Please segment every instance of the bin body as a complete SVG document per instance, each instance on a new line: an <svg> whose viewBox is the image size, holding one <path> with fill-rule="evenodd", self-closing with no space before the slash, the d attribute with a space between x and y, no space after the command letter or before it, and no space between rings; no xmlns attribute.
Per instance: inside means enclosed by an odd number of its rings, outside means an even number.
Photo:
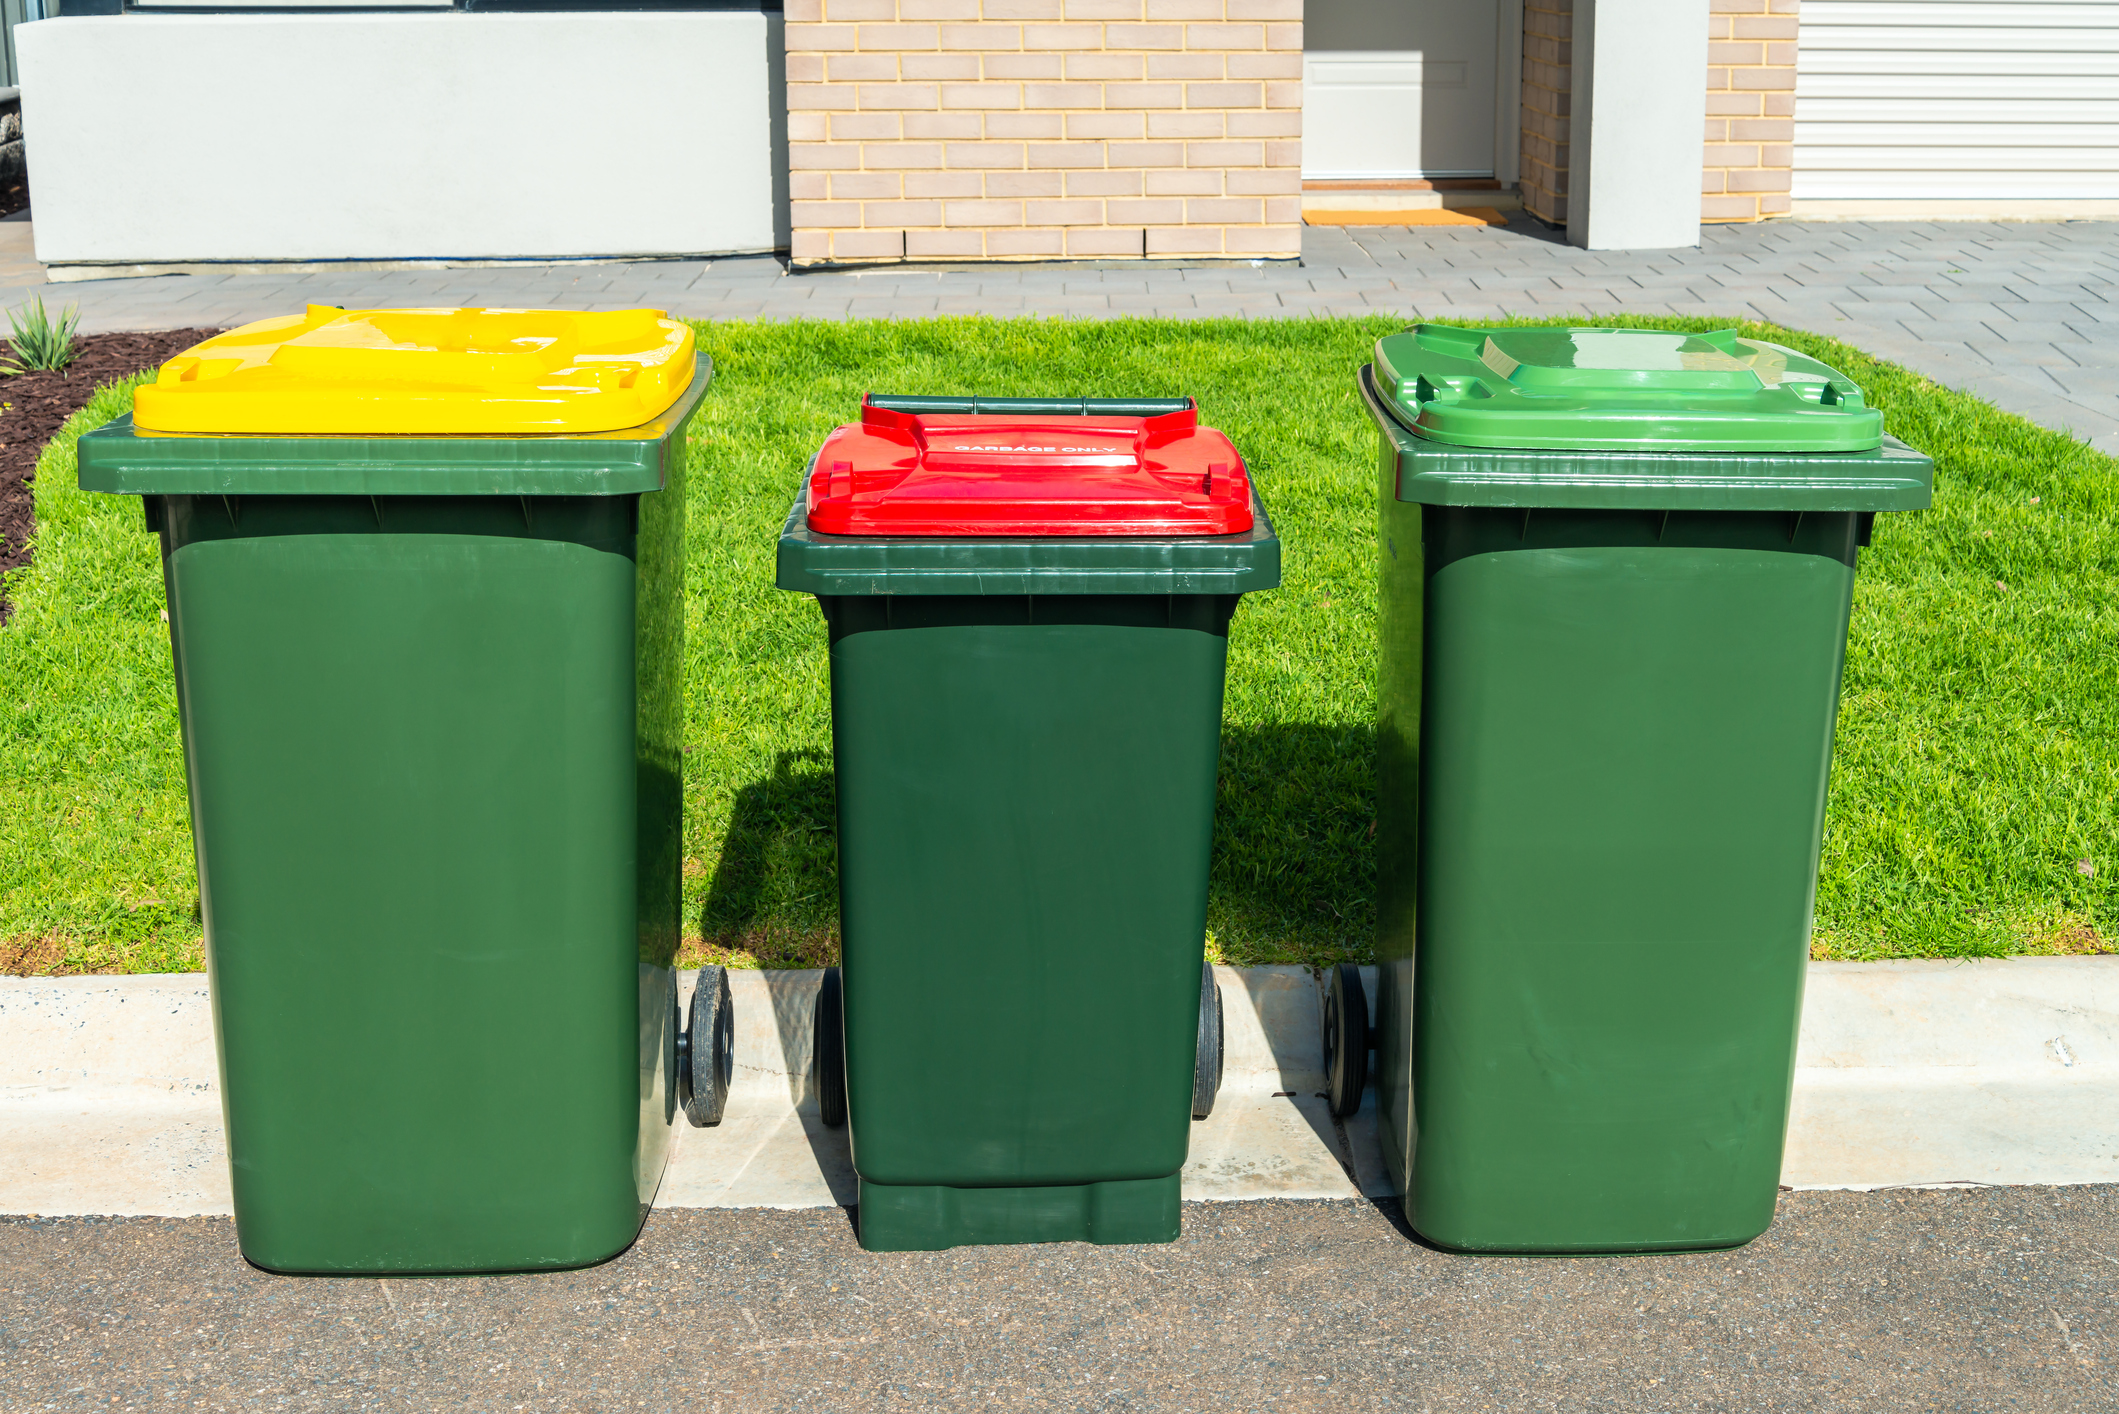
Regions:
<svg viewBox="0 0 2119 1414"><path fill-rule="evenodd" d="M140 493L161 539L239 1240L250 1261L283 1272L467 1272L580 1266L628 1247L661 1179L671 1115L681 864L683 430L709 378L704 363L677 403L650 425L606 438L153 437L121 420L82 439L83 487Z"/></svg>
<svg viewBox="0 0 2119 1414"><path fill-rule="evenodd" d="M1239 594L1277 582L1277 546L1261 508L1246 533L1189 540L1039 536L900 539L817 533L798 501L781 540L780 586L816 593L828 622L838 815L847 1103L863 1245L873 1250L933 1249L961 1244L1066 1240L1127 1243L1174 1240L1191 1114L1226 639Z"/></svg>
<svg viewBox="0 0 2119 1414"><path fill-rule="evenodd" d="M1571 1252L1708 1248L1745 1243L1769 1226L1777 1193L1854 571L1875 511L1926 504L1927 460L1891 442L1852 452L1477 448L1424 438L1365 369L1361 383L1381 436L1382 626L1379 737L1379 1108L1387 1159L1421 1235L1460 1250Z"/></svg>

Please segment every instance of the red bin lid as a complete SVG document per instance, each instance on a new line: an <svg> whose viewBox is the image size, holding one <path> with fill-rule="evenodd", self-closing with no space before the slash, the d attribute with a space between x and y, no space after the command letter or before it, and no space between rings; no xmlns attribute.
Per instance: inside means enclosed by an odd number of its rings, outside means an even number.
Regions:
<svg viewBox="0 0 2119 1414"><path fill-rule="evenodd" d="M842 535L947 537L1228 535L1248 532L1254 525L1247 469L1227 436L1200 425L1193 400L1064 400L868 397L863 400L861 422L836 428L815 459L808 484L807 522L813 532Z"/></svg>

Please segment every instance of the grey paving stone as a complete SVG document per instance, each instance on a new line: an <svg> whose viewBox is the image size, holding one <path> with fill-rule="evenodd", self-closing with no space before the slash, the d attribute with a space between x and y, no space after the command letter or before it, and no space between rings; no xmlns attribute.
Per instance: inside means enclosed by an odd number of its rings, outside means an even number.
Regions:
<svg viewBox="0 0 2119 1414"><path fill-rule="evenodd" d="M1990 321L2009 322L2014 317L2009 311L2023 309L2021 303L2013 305L1980 299L1952 299L1939 293L1912 301L1929 322L1948 325L1962 325L1983 324Z"/></svg>
<svg viewBox="0 0 2119 1414"><path fill-rule="evenodd" d="M935 300L936 313L953 315L992 314L1013 316L1029 312L1031 302L1021 297L1006 297L995 295L942 295Z"/></svg>
<svg viewBox="0 0 2119 1414"><path fill-rule="evenodd" d="M1925 262L1917 269L1890 268L1880 269L1872 266L1861 271L1858 277L1850 282L1850 287L1858 292L1874 287L1891 291L1880 298L1897 298L1905 286L1927 287L1944 275L1945 267L1942 262Z"/></svg>
<svg viewBox="0 0 2119 1414"><path fill-rule="evenodd" d="M2032 396L2014 400L2005 409L2036 423L2067 434L2109 455L2119 455L2119 417L2103 415L2075 400L2061 397L2043 398ZM2001 400L1981 390L1974 390L1989 401L2002 405Z"/></svg>
<svg viewBox="0 0 2119 1414"><path fill-rule="evenodd" d="M1938 321L1911 319L1898 322L1898 330L1924 344L1964 347L1991 346L1999 336L1990 324L1980 321Z"/></svg>
<svg viewBox="0 0 2119 1414"><path fill-rule="evenodd" d="M1411 319L1413 308L1411 302L1401 297L1378 300L1359 297L1314 300L1285 306L1289 315L1319 318L1369 318L1381 315Z"/></svg>
<svg viewBox="0 0 2119 1414"><path fill-rule="evenodd" d="M2110 400L2114 411L2119 413L2119 368L2090 368L2047 365L2042 371L2073 397L2094 396Z"/></svg>
<svg viewBox="0 0 2119 1414"><path fill-rule="evenodd" d="M2047 366L2082 367L2084 363L2071 355L2066 348L2057 343L2032 339L2013 341L1990 337L1983 338L1969 337L1963 342L1999 368L2020 370Z"/></svg>
<svg viewBox="0 0 2119 1414"><path fill-rule="evenodd" d="M1470 323L1507 318L1511 311L1497 304L1478 302L1424 305L1419 306L1426 317L1443 322L1456 323Z"/></svg>
<svg viewBox="0 0 2119 1414"><path fill-rule="evenodd" d="M1142 292L1116 294L1106 297L1105 306L1112 314L1132 317L1154 317L1157 311L1170 306L1170 296ZM1185 308L1195 307L1187 301Z"/></svg>
<svg viewBox="0 0 2119 1414"><path fill-rule="evenodd" d="M1661 306L1661 312L1674 316L1711 319L1732 322L1758 318L1757 311L1746 309L1733 309L1725 303L1690 300L1672 300Z"/></svg>
<svg viewBox="0 0 2119 1414"><path fill-rule="evenodd" d="M2085 343L2085 336L2067 324L2056 321L2008 321L1996 320L1986 325L1997 339L2014 344L2038 345L2045 344L2056 345Z"/></svg>
<svg viewBox="0 0 2119 1414"><path fill-rule="evenodd" d="M1907 331L1915 343L1910 346L1893 344L1888 351L1881 345L1871 351L1903 362L1909 348L1930 358L1945 359L1960 358L1982 367L1999 367L1992 360L1965 341L1967 337L1978 337L1984 329L1976 329L1947 336L1917 331Z"/></svg>
<svg viewBox="0 0 2119 1414"><path fill-rule="evenodd" d="M2055 299L2043 297L2048 291L2035 291L2031 297L2014 304L1997 306L2004 316L2014 321L2036 323L2041 321L2067 323L2083 318L2093 310L2110 310L2113 302L2084 296L2067 299Z"/></svg>

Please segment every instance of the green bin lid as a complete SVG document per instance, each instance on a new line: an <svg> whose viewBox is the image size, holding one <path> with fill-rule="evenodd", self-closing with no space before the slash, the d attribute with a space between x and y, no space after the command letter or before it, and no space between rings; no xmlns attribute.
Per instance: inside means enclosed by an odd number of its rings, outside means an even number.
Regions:
<svg viewBox="0 0 2119 1414"><path fill-rule="evenodd" d="M1377 341L1374 359L1375 380L1396 415L1421 436L1448 445L1480 448L1744 453L1763 452L1856 452L1877 449L1883 441L1881 414L1865 405L1859 387L1829 367L1783 346L1740 337L1732 330L1690 334L1654 330L1540 327L1468 328L1423 325Z"/></svg>
<svg viewBox="0 0 2119 1414"><path fill-rule="evenodd" d="M1382 472L1399 501L1449 506L1598 509L1756 511L1899 511L1923 508L1931 502L1933 467L1929 457L1886 435L1877 447L1854 452L1756 451L1743 455L1681 450L1561 450L1454 446L1425 436L1410 427L1379 385L1370 366L1357 373L1358 392L1381 436Z"/></svg>
<svg viewBox="0 0 2119 1414"><path fill-rule="evenodd" d="M165 433L136 428L129 413L83 436L78 443L79 484L82 490L126 494L293 495L481 495L606 496L658 491L666 482L666 460L697 410L712 376L712 364L702 353L687 387L666 409L644 424L615 431L516 435L332 435Z"/></svg>

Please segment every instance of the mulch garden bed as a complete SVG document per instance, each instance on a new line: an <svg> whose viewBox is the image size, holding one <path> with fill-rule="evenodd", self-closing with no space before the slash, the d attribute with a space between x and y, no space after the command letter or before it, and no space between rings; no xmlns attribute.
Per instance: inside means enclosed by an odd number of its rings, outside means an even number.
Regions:
<svg viewBox="0 0 2119 1414"><path fill-rule="evenodd" d="M100 385L158 364L219 330L187 329L166 332L86 335L77 340L77 359L63 372L30 372L0 379L0 575L30 562L35 509L30 485L40 451ZM12 606L0 596L0 624L11 614Z"/></svg>

